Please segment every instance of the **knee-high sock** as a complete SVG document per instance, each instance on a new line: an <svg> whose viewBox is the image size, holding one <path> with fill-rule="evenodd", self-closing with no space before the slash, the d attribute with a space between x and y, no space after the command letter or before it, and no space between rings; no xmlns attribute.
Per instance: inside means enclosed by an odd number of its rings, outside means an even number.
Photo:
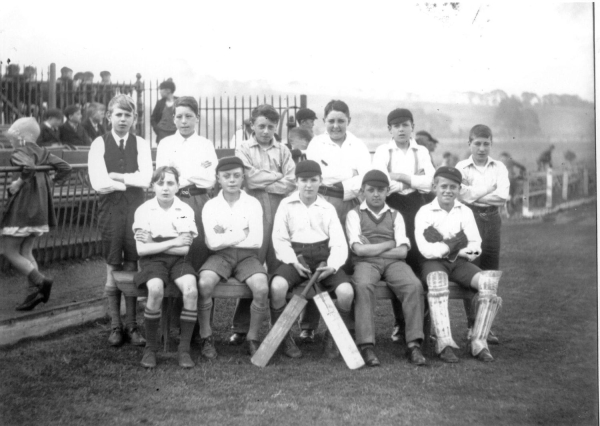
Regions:
<svg viewBox="0 0 600 426"><path fill-rule="evenodd" d="M144 314L144 319L146 339L146 348L147 348L155 352L159 350L159 329L161 314L161 310L152 311L146 308Z"/></svg>
<svg viewBox="0 0 600 426"><path fill-rule="evenodd" d="M429 290L427 295L429 304L430 313L437 338L436 351L439 354L445 347L449 346L457 349L459 348L452 338L448 308L448 298L449 294L448 283L448 277L446 273L440 272L432 272L427 277L427 281Z"/></svg>
<svg viewBox="0 0 600 426"><path fill-rule="evenodd" d="M258 333L263 322L267 318L268 310L268 306L260 307L253 301L250 308L250 325L246 339L249 340L258 340Z"/></svg>
<svg viewBox="0 0 600 426"><path fill-rule="evenodd" d="M132 327L136 327L137 325L136 316L137 318L137 297L125 296L126 314L125 324L127 328Z"/></svg>
<svg viewBox="0 0 600 426"><path fill-rule="evenodd" d="M271 326L275 325L275 324L283 312L285 308L286 305L284 304L281 308L277 309L275 309L272 307L270 308L271 322Z"/></svg>
<svg viewBox="0 0 600 426"><path fill-rule="evenodd" d="M502 299L495 295L488 295L484 296L475 296L474 301L474 309L476 313L475 323L473 327L471 338L471 351L473 356L477 356L483 349L488 349L487 338L493 322L497 313L500 308L502 303Z"/></svg>
<svg viewBox="0 0 600 426"><path fill-rule="evenodd" d="M212 299L209 299L209 301L202 305L198 304L198 310L197 312L201 338L205 338L209 337L212 333L210 321L211 319L211 314L213 303Z"/></svg>
<svg viewBox="0 0 600 426"><path fill-rule="evenodd" d="M345 310L340 307L336 300L334 304L344 323L344 324L348 330L351 330L351 326L352 326L354 322L352 318L352 314L351 310Z"/></svg>
<svg viewBox="0 0 600 426"><path fill-rule="evenodd" d="M197 310L188 310L184 308L182 311L180 318L181 329L179 346L178 349L181 352L190 352L190 344L194 328L198 318Z"/></svg>
<svg viewBox="0 0 600 426"><path fill-rule="evenodd" d="M121 295L121 291L116 287L111 287L105 286L105 292L108 303L109 314L111 318L111 328L122 327L122 323L120 313Z"/></svg>

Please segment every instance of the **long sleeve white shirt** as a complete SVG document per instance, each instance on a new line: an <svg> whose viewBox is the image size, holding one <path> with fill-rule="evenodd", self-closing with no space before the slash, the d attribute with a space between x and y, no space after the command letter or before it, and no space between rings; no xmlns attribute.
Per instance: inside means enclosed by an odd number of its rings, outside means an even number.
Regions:
<svg viewBox="0 0 600 426"><path fill-rule="evenodd" d="M147 188L149 187L153 171L150 144L151 143L136 135L138 157L137 155L138 170L133 173L128 173L124 174L124 183L116 181L110 178L106 166L104 157L105 153L105 146L103 137L98 137L93 141L88 154L88 171L92 188L100 194L110 193L116 191L125 191L128 186L134 187ZM112 134L116 144L119 145L119 141L123 138L125 147L130 134L128 133L123 137L119 137L112 129Z"/></svg>
<svg viewBox="0 0 600 426"><path fill-rule="evenodd" d="M393 139L388 143L381 145L377 147L373 159L373 168L386 173L389 178L390 173L401 173L409 175L411 180L410 185L399 182L397 184L398 192L403 195L407 195L417 190L422 193L428 193L431 191L433 178L435 171L428 150L424 147L417 144L415 140L411 138L406 152L399 148Z"/></svg>
<svg viewBox="0 0 600 426"><path fill-rule="evenodd" d="M359 237L362 233L359 214L353 209L348 212L346 219L346 234L348 239L348 243L351 251L354 243L362 244ZM407 238L404 220L401 214L398 212L393 224L394 238L397 248L402 245L406 245L408 250L411 248L409 239ZM382 210L378 213L373 212L367 205L366 201L363 201L360 206L359 209L371 212L375 218L379 219L388 211L395 211L386 204Z"/></svg>
<svg viewBox="0 0 600 426"><path fill-rule="evenodd" d="M180 175L179 180L179 186L184 187L194 185L199 188L207 189L213 187L216 181L216 167L218 163L218 159L213 145L211 141L195 133L186 139L178 132L161 140L157 149L156 164L156 168L167 166L175 167L178 171ZM207 161L211 164L205 167L201 165Z"/></svg>
<svg viewBox="0 0 600 426"><path fill-rule="evenodd" d="M202 211L202 220L204 227L206 244L209 249L216 251L229 247L259 249L263 239L263 210L258 200L241 190L240 197L231 207L223 196L222 189L217 196L207 201ZM224 229L224 233L217 233L214 228L218 226Z"/></svg>
<svg viewBox="0 0 600 426"><path fill-rule="evenodd" d="M449 249L448 245L442 242L438 242L432 243L425 240L424 233L425 229L432 225L442 236L445 239L453 237L463 230L468 240L468 246L459 251L459 256L466 252L481 253L481 238L471 209L458 201L455 201L454 207L448 212L441 208L436 197L431 203L422 206L415 216L415 238L418 248L423 256L428 259L437 259L446 257L449 253Z"/></svg>
<svg viewBox="0 0 600 426"><path fill-rule="evenodd" d="M308 160L316 161L321 167L323 180L323 184L329 186L339 182L343 183L344 193L344 201L350 200L356 198L360 190L362 179L365 173L371 170L371 156L365 144L358 138L351 133L347 131L346 139L341 146L332 141L327 133L316 136L310 142L306 151L306 156Z"/></svg>
<svg viewBox="0 0 600 426"><path fill-rule="evenodd" d="M309 207L301 201L298 192L294 193L282 200L275 215L272 239L276 257L281 261L288 264L297 263L297 257L292 247L291 242L310 244L329 239L330 254L328 258L327 265L332 267L337 271L346 261L348 254L347 243L336 210L332 205L319 195L315 201Z"/></svg>
<svg viewBox="0 0 600 426"><path fill-rule="evenodd" d="M476 166L471 155L467 160L463 160L456 164L456 168L462 173L462 183L459 196L459 200L465 203L481 207L498 206L503 206L508 199L510 183L506 166L501 162L488 157L488 161L484 167ZM489 187L496 183L496 189L490 193L487 193Z"/></svg>

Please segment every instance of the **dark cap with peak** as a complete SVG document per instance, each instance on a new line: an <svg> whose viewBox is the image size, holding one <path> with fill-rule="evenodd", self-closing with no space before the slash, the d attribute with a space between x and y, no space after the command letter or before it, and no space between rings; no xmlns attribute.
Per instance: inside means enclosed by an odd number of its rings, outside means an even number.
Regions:
<svg viewBox="0 0 600 426"><path fill-rule="evenodd" d="M305 160L307 161L302 161L297 164L295 172L296 177L309 178L314 176L321 175L322 173L320 166L318 163L312 160Z"/></svg>
<svg viewBox="0 0 600 426"><path fill-rule="evenodd" d="M317 119L315 112L309 109L305 108L300 108L296 114L296 119L299 124L302 120L310 119L315 120Z"/></svg>
<svg viewBox="0 0 600 426"><path fill-rule="evenodd" d="M241 168L244 169L244 164L242 160L238 157L225 157L220 159L218 164L216 168L216 172L222 171L226 171L237 168Z"/></svg>
<svg viewBox="0 0 600 426"><path fill-rule="evenodd" d="M454 167L442 166L437 169L434 175L434 179L437 177L443 177L462 185L462 175L460 171Z"/></svg>
<svg viewBox="0 0 600 426"><path fill-rule="evenodd" d="M373 169L375 170L371 170L364 175L362 182L363 185L368 184L375 187L388 187L390 184L388 176L380 170Z"/></svg>
<svg viewBox="0 0 600 426"><path fill-rule="evenodd" d="M410 110L402 108L397 108L392 111L388 114L387 121L388 125L398 124L403 122L407 120L414 122L412 114Z"/></svg>

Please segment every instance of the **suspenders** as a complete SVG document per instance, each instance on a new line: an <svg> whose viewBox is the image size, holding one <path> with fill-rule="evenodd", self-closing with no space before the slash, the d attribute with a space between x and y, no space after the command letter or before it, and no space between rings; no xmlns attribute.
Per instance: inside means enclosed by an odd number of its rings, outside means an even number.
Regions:
<svg viewBox="0 0 600 426"><path fill-rule="evenodd" d="M418 173L419 169L417 150L413 148L409 148L412 150L414 157L414 172L415 176ZM387 168L389 173L391 173L392 163L392 156L393 150L391 147L389 150L389 159Z"/></svg>

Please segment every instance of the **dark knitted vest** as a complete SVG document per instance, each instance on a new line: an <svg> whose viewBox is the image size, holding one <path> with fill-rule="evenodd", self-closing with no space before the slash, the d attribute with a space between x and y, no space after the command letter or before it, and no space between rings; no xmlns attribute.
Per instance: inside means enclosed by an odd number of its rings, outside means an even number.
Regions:
<svg viewBox="0 0 600 426"><path fill-rule="evenodd" d="M102 136L105 146L105 150L104 159L108 173L134 173L138 171L138 164L137 159L138 155L137 146L137 140L136 136L130 133L126 142L124 151L120 151L119 144L114 138L112 132L108 132ZM126 191L116 191L104 195L114 203L119 202L124 196L130 204L143 202L144 198L144 189L136 187L127 187Z"/></svg>
<svg viewBox="0 0 600 426"><path fill-rule="evenodd" d="M394 222L398 212L389 210L378 219L368 210L361 210L359 205L354 209L358 213L361 229L361 234L367 238L371 244L375 244L387 241L394 240Z"/></svg>

